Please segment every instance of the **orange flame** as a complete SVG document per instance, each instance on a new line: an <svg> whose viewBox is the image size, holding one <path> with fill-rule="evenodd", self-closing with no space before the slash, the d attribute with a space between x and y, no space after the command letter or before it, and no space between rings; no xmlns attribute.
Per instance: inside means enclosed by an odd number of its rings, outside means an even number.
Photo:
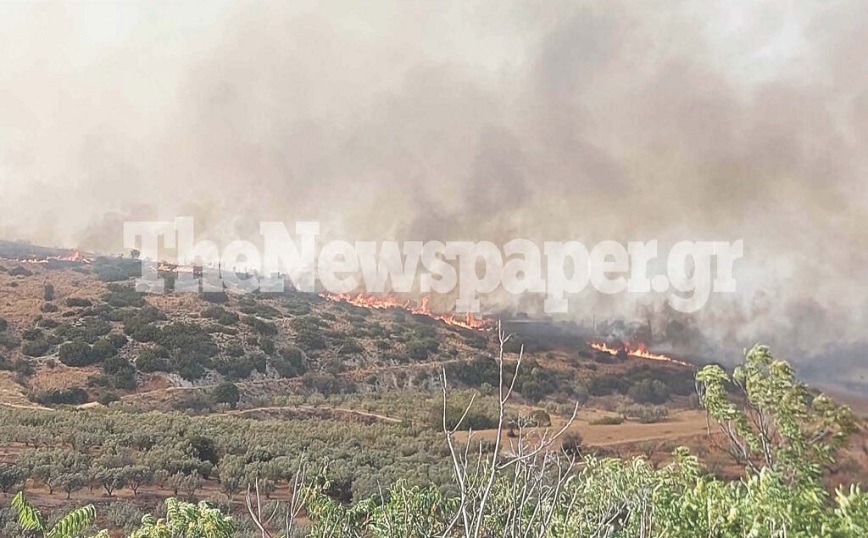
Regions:
<svg viewBox="0 0 868 538"><path fill-rule="evenodd" d="M613 347L601 342L588 342L589 346L596 350L607 353L616 357L622 350L629 356L643 359L670 363L688 367L692 367L692 364L672 358L665 355L651 352L644 343L640 343L633 345L629 343L625 343L620 347Z"/></svg>
<svg viewBox="0 0 868 538"><path fill-rule="evenodd" d="M85 264L90 264L93 260L81 254L78 250L74 250L72 253L66 256L51 256L40 258L33 257L25 259L17 259L16 261L23 263L44 264L54 261L71 262Z"/></svg>
<svg viewBox="0 0 868 538"><path fill-rule="evenodd" d="M321 295L328 300L335 302L345 302L360 307L372 309L385 309L396 308L405 310L413 314L423 315L443 322L449 325L478 330L484 330L490 328L491 324L489 320L478 318L469 313L464 315L456 314L444 314L432 312L429 307L429 297L423 297L420 304L416 304L409 300L404 300L388 295L383 296L367 295L362 293L354 294L326 294Z"/></svg>

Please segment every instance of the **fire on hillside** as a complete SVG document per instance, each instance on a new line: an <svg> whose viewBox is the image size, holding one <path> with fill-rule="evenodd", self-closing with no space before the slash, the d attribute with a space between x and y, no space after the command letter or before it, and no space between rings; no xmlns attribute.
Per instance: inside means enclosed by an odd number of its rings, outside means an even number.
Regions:
<svg viewBox="0 0 868 538"><path fill-rule="evenodd" d="M477 330L489 330L494 326L492 320L476 317L469 313L464 315L458 314L432 312L429 305L430 300L427 296L422 298L421 302L417 304L410 300L404 300L388 295L383 296L363 294L331 294L325 293L321 295L329 301L344 302L360 307L372 309L386 309L395 308L405 310L413 314L426 316L453 326Z"/></svg>
<svg viewBox="0 0 868 538"><path fill-rule="evenodd" d="M90 264L94 261L77 250L73 250L70 254L65 255L43 256L31 256L24 258L8 258L20 263L47 264L54 262L64 262L78 264Z"/></svg>
<svg viewBox="0 0 868 538"><path fill-rule="evenodd" d="M611 346L602 342L587 342L590 347L598 351L604 352L614 356L624 353L628 356L643 359L670 363L688 367L694 367L690 363L684 362L665 355L651 352L644 343L633 344L629 343L624 343L619 346Z"/></svg>

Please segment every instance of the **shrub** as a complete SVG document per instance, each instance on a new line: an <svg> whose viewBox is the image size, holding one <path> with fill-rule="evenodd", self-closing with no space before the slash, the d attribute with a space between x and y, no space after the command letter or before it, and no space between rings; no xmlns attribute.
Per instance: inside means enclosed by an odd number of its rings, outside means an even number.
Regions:
<svg viewBox="0 0 868 538"><path fill-rule="evenodd" d="M219 384L215 388L212 395L216 403L224 403L229 405L231 409L235 409L240 398L240 394L237 385L230 382Z"/></svg>
<svg viewBox="0 0 868 538"><path fill-rule="evenodd" d="M296 377L305 373L305 357L303 351L299 348L295 346L288 346L281 349L278 357L269 359L268 364L280 377Z"/></svg>
<svg viewBox="0 0 868 538"><path fill-rule="evenodd" d="M268 355L272 355L275 353L276 347L273 339L265 337L260 338L258 343L260 348L264 353Z"/></svg>
<svg viewBox="0 0 868 538"><path fill-rule="evenodd" d="M113 375L123 371L123 370L133 368L133 366L127 358L119 356L114 356L105 360L102 365L103 372L108 375Z"/></svg>
<svg viewBox="0 0 868 538"><path fill-rule="evenodd" d="M130 341L125 335L118 333L111 333L105 338L116 350L120 350L122 348Z"/></svg>
<svg viewBox="0 0 868 538"><path fill-rule="evenodd" d="M92 353L94 362L100 362L108 358L116 355L118 350L110 339L106 338L101 338L92 344L91 353Z"/></svg>
<svg viewBox="0 0 868 538"><path fill-rule="evenodd" d="M51 330L54 329L60 325L60 322L47 318L43 318L38 321L37 324L40 328Z"/></svg>
<svg viewBox="0 0 868 538"><path fill-rule="evenodd" d="M161 328L156 339L157 343L168 349L176 349L190 353L212 355L217 353L217 347L210 336L200 327L196 325L179 322L175 322Z"/></svg>
<svg viewBox="0 0 868 538"><path fill-rule="evenodd" d="M66 306L71 307L79 307L83 308L92 306L92 302L85 298L70 297L65 300Z"/></svg>
<svg viewBox="0 0 868 538"><path fill-rule="evenodd" d="M254 316L246 316L244 319L244 323L252 328L261 335L273 336L278 334L278 330L275 324L260 319Z"/></svg>
<svg viewBox="0 0 868 538"><path fill-rule="evenodd" d="M457 428L462 431L473 430L493 429L497 427L498 422L498 418L492 414L487 413L479 409L478 406L473 406L465 415L466 405L450 402L447 406L445 415L446 427L451 430ZM429 422L432 428L440 430L443 426L443 422L444 418L442 405L436 405L431 411L429 415Z"/></svg>
<svg viewBox="0 0 868 538"><path fill-rule="evenodd" d="M143 307L146 303L143 294L135 290L131 285L108 284L108 292L102 298L107 304L115 308L134 307Z"/></svg>
<svg viewBox="0 0 868 538"><path fill-rule="evenodd" d="M41 312L46 313L53 313L58 311L58 307L55 304L48 302L41 304L40 310Z"/></svg>
<svg viewBox="0 0 868 538"><path fill-rule="evenodd" d="M234 380L247 378L251 375L254 369L264 373L265 367L265 358L262 354L249 357L227 358L213 361L213 366L216 371L230 379Z"/></svg>
<svg viewBox="0 0 868 538"><path fill-rule="evenodd" d="M591 425L619 425L623 423L625 419L622 415L608 415L603 417L589 421Z"/></svg>
<svg viewBox="0 0 868 538"><path fill-rule="evenodd" d="M132 259L98 257L92 264L92 269L99 279L105 282L116 282L125 281L140 276L142 273L141 261Z"/></svg>
<svg viewBox="0 0 868 538"><path fill-rule="evenodd" d="M653 423L666 421L668 417L668 410L665 406L655 405L650 405L632 404L621 408L619 412L628 419L639 421L641 423Z"/></svg>
<svg viewBox="0 0 868 538"><path fill-rule="evenodd" d="M581 458L583 438L581 434L575 430L564 434L561 438L561 449L568 457L575 458Z"/></svg>
<svg viewBox="0 0 868 538"><path fill-rule="evenodd" d="M349 355L355 355L364 353L364 348L359 344L357 340L350 338L343 341L338 350L338 354L346 356Z"/></svg>
<svg viewBox="0 0 868 538"><path fill-rule="evenodd" d="M7 349L11 349L16 348L20 344L20 340L13 335L9 333L4 331L0 331L0 346L1 346Z"/></svg>
<svg viewBox="0 0 868 538"><path fill-rule="evenodd" d="M322 334L319 329L303 329L298 332L295 339L296 344L302 349L307 352L315 351L323 349L326 347L326 342Z"/></svg>
<svg viewBox="0 0 868 538"><path fill-rule="evenodd" d="M30 357L40 357L46 354L49 350L51 346L50 343L43 339L37 339L39 340L27 341L22 345L22 353Z"/></svg>
<svg viewBox="0 0 868 538"><path fill-rule="evenodd" d="M110 391L106 391L99 395L97 402L104 406L108 406L112 403L120 400L120 397L115 393Z"/></svg>
<svg viewBox="0 0 868 538"><path fill-rule="evenodd" d="M636 403L643 404L647 403L656 404L661 404L666 402L669 398L669 388L662 382L655 379L645 379L635 384L628 389L628 394Z"/></svg>
<svg viewBox="0 0 868 538"><path fill-rule="evenodd" d="M324 395L328 395L341 393L346 387L339 378L333 374L317 372L309 372L303 375L302 380L303 385L308 388L316 391Z"/></svg>
<svg viewBox="0 0 868 538"><path fill-rule="evenodd" d="M227 326L236 324L239 320L239 315L220 306L211 306L202 311L201 315L206 318L215 320L222 325L227 325Z"/></svg>
<svg viewBox="0 0 868 538"><path fill-rule="evenodd" d="M65 344L59 347L58 356L60 361L67 366L76 367L88 366L101 360L93 352L91 346L81 339L77 339Z"/></svg>
<svg viewBox="0 0 868 538"><path fill-rule="evenodd" d="M79 405L87 402L89 398L87 393L84 389L78 388L69 388L71 389L45 391L40 393L35 396L35 401L43 405L49 406L54 405Z"/></svg>
<svg viewBox="0 0 868 538"><path fill-rule="evenodd" d="M549 414L543 410L539 409L532 412L529 417L532 425L539 427L547 427L551 426L551 418Z"/></svg>
<svg viewBox="0 0 868 538"><path fill-rule="evenodd" d="M407 344L407 351L410 357L415 360L425 360L432 354L437 352L439 348L439 344L435 338L427 337L420 339L412 339Z"/></svg>
<svg viewBox="0 0 868 538"><path fill-rule="evenodd" d="M146 373L156 372L158 371L167 372L171 371L171 365L168 359L168 354L164 348L158 348L157 350L151 349L146 349L141 351L136 359L135 364L139 371Z"/></svg>
<svg viewBox="0 0 868 538"><path fill-rule="evenodd" d="M19 276L28 277L34 275L30 270L23 266L17 266L8 270L8 275L15 277Z"/></svg>
<svg viewBox="0 0 868 538"><path fill-rule="evenodd" d="M38 328L33 328L25 330L22 334L22 337L24 340L31 341L39 340L44 338L44 334L42 330Z"/></svg>

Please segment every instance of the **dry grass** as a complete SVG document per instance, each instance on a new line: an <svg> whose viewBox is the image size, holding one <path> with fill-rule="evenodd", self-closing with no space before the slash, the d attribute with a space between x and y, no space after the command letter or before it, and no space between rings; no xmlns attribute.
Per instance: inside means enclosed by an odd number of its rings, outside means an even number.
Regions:
<svg viewBox="0 0 868 538"><path fill-rule="evenodd" d="M618 425L605 425L591 424L592 420L611 414L601 410L583 410L566 431L572 433L580 433L586 446L611 446L648 441L683 439L707 435L707 425L705 412L693 410L674 412L666 422L646 424L628 421ZM496 429L474 432L474 438L492 441L496 438ZM555 431L563 427L566 421L565 417L552 417L552 427L548 430ZM462 432L458 437L461 442L466 439L466 433ZM503 439L508 440L504 432Z"/></svg>

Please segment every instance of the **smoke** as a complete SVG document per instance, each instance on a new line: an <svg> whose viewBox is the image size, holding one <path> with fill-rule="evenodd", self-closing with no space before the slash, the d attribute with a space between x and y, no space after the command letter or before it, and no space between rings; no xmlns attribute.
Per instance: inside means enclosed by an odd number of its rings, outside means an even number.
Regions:
<svg viewBox="0 0 868 538"><path fill-rule="evenodd" d="M573 309L580 317L616 315L645 320L686 347L735 350L761 339L793 358L825 350L830 341L860 341L868 328L868 290L863 279L867 260L868 70L864 69L868 5L858 1L825 3L548 2L540 6L514 3L274 4L5 4L0 7L0 211L0 237L119 252L123 219L195 215L198 230L217 238L251 237L261 220L320 220L326 235L348 239L463 239L602 240L745 240L745 258L737 265L738 295L716 298L702 313L683 319L656 300L582 296Z"/></svg>

